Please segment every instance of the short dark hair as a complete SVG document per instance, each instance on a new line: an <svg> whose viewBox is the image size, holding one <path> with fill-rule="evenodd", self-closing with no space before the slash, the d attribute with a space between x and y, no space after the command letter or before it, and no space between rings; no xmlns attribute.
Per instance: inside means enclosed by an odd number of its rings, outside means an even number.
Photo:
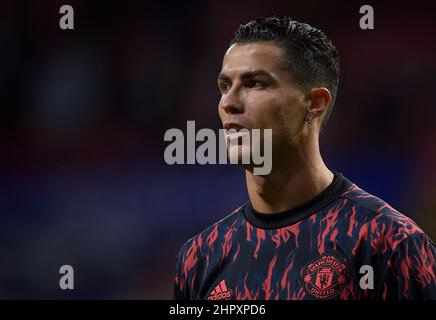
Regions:
<svg viewBox="0 0 436 320"><path fill-rule="evenodd" d="M340 69L339 66L339 55L337 50L330 39L321 31L305 23L298 22L288 17L281 18L275 16L264 18L258 18L247 23L240 25L229 45L236 43L245 43L265 41L272 41L283 47L286 52L285 61L285 66L290 72L297 85L302 89L309 89L315 86L325 86L332 93L332 101L329 107L326 111L321 128L323 128L331 113L336 97L339 80Z"/></svg>

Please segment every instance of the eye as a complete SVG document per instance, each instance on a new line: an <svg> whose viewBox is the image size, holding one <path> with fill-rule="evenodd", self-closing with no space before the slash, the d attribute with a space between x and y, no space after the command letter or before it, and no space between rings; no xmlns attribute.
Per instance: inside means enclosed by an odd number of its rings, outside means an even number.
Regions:
<svg viewBox="0 0 436 320"><path fill-rule="evenodd" d="M249 80L247 84L248 89L249 88L253 88L257 89L255 88L261 89L259 88L263 88L267 85L265 83L259 80Z"/></svg>
<svg viewBox="0 0 436 320"><path fill-rule="evenodd" d="M228 82L222 82L219 84L219 88L221 92L225 92L229 91L230 87L231 89L231 84Z"/></svg>

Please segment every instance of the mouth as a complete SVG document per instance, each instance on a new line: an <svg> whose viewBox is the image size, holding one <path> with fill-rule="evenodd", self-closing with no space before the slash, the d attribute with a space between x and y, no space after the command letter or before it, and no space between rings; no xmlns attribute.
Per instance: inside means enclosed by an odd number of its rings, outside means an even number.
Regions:
<svg viewBox="0 0 436 320"><path fill-rule="evenodd" d="M224 125L224 129L227 131L232 129L236 131L237 132L238 132L243 129L248 129L243 126L237 123L225 123Z"/></svg>
<svg viewBox="0 0 436 320"><path fill-rule="evenodd" d="M227 145L228 145L233 141L232 143L236 143L238 146L240 140L238 139L248 136L250 133L248 129L241 125L237 123L225 123L224 125L226 141ZM245 140L242 140L243 144Z"/></svg>

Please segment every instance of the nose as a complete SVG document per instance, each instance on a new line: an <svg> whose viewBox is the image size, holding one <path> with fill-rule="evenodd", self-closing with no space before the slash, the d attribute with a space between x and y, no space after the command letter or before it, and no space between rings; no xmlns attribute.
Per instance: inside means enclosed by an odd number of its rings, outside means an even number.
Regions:
<svg viewBox="0 0 436 320"><path fill-rule="evenodd" d="M226 113L235 114L244 112L244 106L240 96L240 92L235 88L233 88L227 93L222 95L220 102L220 106L223 110Z"/></svg>

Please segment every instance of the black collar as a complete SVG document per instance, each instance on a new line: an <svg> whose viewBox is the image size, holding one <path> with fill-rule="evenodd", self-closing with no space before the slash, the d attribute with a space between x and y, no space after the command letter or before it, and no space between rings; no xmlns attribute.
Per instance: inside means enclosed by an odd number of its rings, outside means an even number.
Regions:
<svg viewBox="0 0 436 320"><path fill-rule="evenodd" d="M352 182L347 179L340 173L333 171L334 175L334 178L331 184L326 189L313 199L297 207L295 207L285 211L274 213L261 213L255 210L250 202L247 203L244 208L244 213L245 217L253 226L264 229L274 229L281 228L292 225L313 214L319 211L340 197L342 193L351 186Z"/></svg>

